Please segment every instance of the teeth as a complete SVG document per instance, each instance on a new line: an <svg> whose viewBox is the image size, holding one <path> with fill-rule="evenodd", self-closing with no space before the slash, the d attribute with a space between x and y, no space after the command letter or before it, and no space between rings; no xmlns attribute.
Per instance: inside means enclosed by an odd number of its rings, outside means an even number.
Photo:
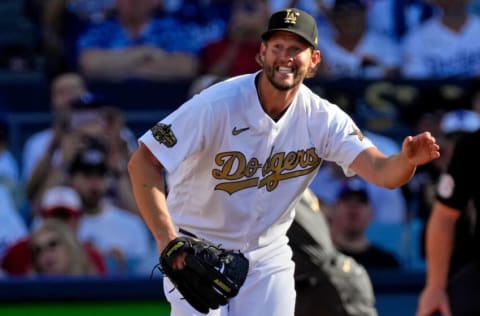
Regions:
<svg viewBox="0 0 480 316"><path fill-rule="evenodd" d="M291 73L293 71L292 68L288 67L283 67L279 66L278 69L279 72L286 73Z"/></svg>

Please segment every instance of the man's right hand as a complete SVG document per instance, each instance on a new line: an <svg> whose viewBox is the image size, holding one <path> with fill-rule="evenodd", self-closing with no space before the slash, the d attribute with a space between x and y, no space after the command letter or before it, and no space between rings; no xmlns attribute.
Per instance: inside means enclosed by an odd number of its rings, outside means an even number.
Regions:
<svg viewBox="0 0 480 316"><path fill-rule="evenodd" d="M447 316L452 316L449 303L448 297L446 291L442 289L438 288L430 288L426 287L422 292L420 296L416 316L431 316L435 315ZM440 314L435 314L435 312L439 313Z"/></svg>

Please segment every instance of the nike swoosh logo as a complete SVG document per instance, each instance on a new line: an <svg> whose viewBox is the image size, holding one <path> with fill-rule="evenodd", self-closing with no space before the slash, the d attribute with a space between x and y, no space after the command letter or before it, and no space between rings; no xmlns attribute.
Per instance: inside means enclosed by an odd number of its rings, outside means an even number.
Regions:
<svg viewBox="0 0 480 316"><path fill-rule="evenodd" d="M232 130L232 135L236 136L237 135L250 129L249 127L241 128L242 129L237 129L237 127L234 127Z"/></svg>

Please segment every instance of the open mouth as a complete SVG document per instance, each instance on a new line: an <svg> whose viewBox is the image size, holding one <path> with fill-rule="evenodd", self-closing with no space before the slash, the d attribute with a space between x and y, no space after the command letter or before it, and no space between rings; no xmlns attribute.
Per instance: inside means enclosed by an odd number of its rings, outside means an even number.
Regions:
<svg viewBox="0 0 480 316"><path fill-rule="evenodd" d="M293 75L294 73L294 69L292 67L278 66L277 68L277 72L278 72L285 75Z"/></svg>

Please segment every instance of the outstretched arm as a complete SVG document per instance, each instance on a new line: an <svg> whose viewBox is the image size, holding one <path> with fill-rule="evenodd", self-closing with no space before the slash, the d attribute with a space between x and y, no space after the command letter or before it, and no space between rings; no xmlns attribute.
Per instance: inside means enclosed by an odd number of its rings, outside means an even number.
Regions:
<svg viewBox="0 0 480 316"><path fill-rule="evenodd" d="M141 143L130 159L128 165L128 169L136 202L140 213L157 242L160 251L165 248L168 242L176 237L176 232L167 207L164 181L162 173L163 167L144 144Z"/></svg>
<svg viewBox="0 0 480 316"><path fill-rule="evenodd" d="M403 142L401 151L398 154L387 156L381 152L376 148L369 148L360 153L352 163L350 167L357 174L368 181L378 186L392 189L403 185L411 179L415 172L418 165L422 165L440 157L439 147L434 137L428 132L406 137Z"/></svg>

